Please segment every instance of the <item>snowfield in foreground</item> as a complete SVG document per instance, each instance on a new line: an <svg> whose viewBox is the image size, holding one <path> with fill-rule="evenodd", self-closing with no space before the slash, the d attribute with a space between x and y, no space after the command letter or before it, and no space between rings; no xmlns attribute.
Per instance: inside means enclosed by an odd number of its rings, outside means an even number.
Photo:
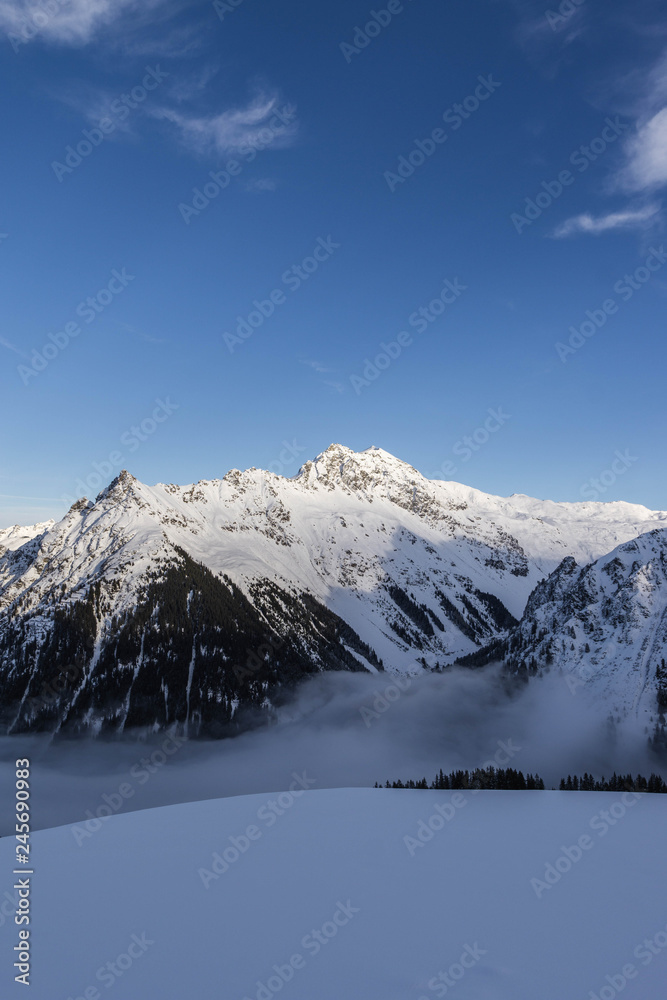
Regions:
<svg viewBox="0 0 667 1000"><path fill-rule="evenodd" d="M462 1000L610 1000L620 993L625 1000L664 1000L667 974L667 901L665 896L664 797L609 793L443 792L343 789L302 792L295 780L293 794L253 795L160 808L112 817L94 831L79 827L58 827L34 834L31 911L32 999L41 1000L116 998L120 1000L272 1000L409 1000L449 996ZM14 840L0 841L3 884L0 888L0 973L3 998L26 996L25 988L13 982L13 947L19 940L11 909Z"/></svg>

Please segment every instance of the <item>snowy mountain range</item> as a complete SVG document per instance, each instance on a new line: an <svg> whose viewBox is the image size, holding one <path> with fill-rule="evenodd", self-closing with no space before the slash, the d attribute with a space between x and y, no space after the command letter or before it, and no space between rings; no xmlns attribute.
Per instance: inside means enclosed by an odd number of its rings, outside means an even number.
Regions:
<svg viewBox="0 0 667 1000"><path fill-rule="evenodd" d="M502 659L510 670L528 675L552 668L567 671L613 710L653 725L661 689L661 661L667 639L665 556L667 549L667 514L628 503L556 503L523 496L495 497L456 483L427 480L411 466L375 447L359 453L333 444L290 479L253 468L191 485L143 485L125 470L93 500L78 500L61 521L0 530L0 721L10 731L118 732L137 725L157 729L176 723L192 735L230 733L251 708L267 713L291 683L313 672L330 669L405 672Z"/></svg>

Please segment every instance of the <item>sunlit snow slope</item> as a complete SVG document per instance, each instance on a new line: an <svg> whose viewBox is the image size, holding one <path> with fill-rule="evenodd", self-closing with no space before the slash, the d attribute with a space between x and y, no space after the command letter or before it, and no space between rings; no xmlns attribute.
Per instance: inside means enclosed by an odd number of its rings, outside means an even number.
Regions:
<svg viewBox="0 0 667 1000"><path fill-rule="evenodd" d="M360 453L334 444L290 480L255 469L188 486L145 486L125 471L93 501L79 500L63 519L0 558L0 678L3 682L4 722L11 729L70 727L95 731L139 725L161 727L175 721L194 732L210 732L235 718L239 706L267 707L277 685L322 669L406 671L443 666L509 635L535 586L570 556L581 567L642 534L667 524L667 514L624 503L555 503L517 495L501 499L458 484L426 480L414 468L376 447ZM65 695L44 708L40 694L53 676L70 663L80 664Z"/></svg>

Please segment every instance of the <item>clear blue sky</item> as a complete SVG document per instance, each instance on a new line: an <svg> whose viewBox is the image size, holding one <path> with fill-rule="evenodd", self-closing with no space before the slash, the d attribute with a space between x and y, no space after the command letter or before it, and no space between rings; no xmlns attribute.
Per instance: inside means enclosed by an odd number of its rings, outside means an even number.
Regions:
<svg viewBox="0 0 667 1000"><path fill-rule="evenodd" d="M4 33L0 88L4 133L4 195L0 231L3 320L0 332L3 403L0 526L61 515L79 483L123 466L144 481L190 482L255 465L294 474L302 462L337 441L356 449L380 445L425 472L505 495L516 492L562 500L623 499L667 509L664 439L666 262L658 255L665 239L662 203L667 177L667 21L660 2L565 3L563 16L539 0L430 0L380 1L190 3L70 0L43 5L38 28L25 21L23 0L1 0L0 25ZM240 337L256 299L270 316L252 315L252 336ZM364 373L385 342L394 355Z"/></svg>

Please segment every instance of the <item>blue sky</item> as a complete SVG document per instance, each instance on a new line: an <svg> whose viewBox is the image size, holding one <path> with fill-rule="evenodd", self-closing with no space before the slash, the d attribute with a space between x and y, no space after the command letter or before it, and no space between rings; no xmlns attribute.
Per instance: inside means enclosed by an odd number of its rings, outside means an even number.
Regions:
<svg viewBox="0 0 667 1000"><path fill-rule="evenodd" d="M503 495L517 492L563 500L621 499L667 509L664 451L664 318L667 290L663 201L667 177L667 24L660 3L569 2L550 7L539 0L408 0L370 5L362 0L201 3L119 0L47 0L29 9L22 0L0 0L5 180L0 245L4 318L0 332L3 403L0 526L64 514L67 497L94 493L124 466L145 482L188 482L255 465L293 476L301 463L336 440L358 450L377 444L425 472Z"/></svg>

